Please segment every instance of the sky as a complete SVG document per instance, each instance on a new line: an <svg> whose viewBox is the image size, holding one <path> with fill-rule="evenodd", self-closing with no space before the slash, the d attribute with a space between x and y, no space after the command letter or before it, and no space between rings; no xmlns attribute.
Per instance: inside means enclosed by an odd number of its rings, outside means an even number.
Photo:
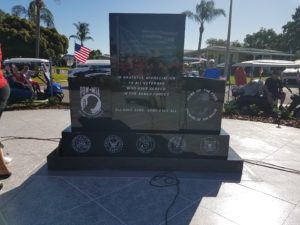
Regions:
<svg viewBox="0 0 300 225"><path fill-rule="evenodd" d="M85 22L89 24L91 36L94 40L84 42L84 45L92 50L100 49L103 54L109 54L109 13L181 13L187 10L195 12L195 6L201 0L44 0L48 9L53 13L55 20L55 26L59 33L68 36L76 33L76 29L73 24L79 22ZM260 30L260 28L273 29L278 33L282 33L282 26L293 19L291 17L295 12L296 8L300 6L300 0L233 0L232 20L231 31L231 41L238 40L242 43L247 34L251 34ZM215 0L215 7L224 9L226 13L226 17L221 16L209 23L205 23L205 29L203 35L202 47L206 46L205 41L210 38L223 39L227 39L230 0ZM185 49L193 50L197 49L199 36L199 25L195 22L187 18L185 32ZM28 7L30 0L0 0L0 9L8 13L11 13L11 8L15 5L22 5ZM68 53L73 54L74 50L74 39L70 39Z"/></svg>

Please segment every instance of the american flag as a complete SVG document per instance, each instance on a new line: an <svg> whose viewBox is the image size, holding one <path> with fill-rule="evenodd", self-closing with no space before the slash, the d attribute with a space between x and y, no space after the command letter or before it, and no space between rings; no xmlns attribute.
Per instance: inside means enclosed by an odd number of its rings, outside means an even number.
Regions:
<svg viewBox="0 0 300 225"><path fill-rule="evenodd" d="M80 62L85 63L87 59L89 56L90 49L86 47L82 46L84 45L80 45L76 43L75 44L75 59L79 61Z"/></svg>

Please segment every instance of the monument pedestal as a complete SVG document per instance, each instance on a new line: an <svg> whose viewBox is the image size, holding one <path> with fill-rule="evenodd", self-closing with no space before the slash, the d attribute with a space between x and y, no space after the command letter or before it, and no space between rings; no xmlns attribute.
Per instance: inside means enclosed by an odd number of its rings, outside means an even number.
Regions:
<svg viewBox="0 0 300 225"><path fill-rule="evenodd" d="M72 131L72 127L67 127L62 133L62 138L60 142L59 155L64 156L94 156L123 157L160 157L183 158L203 158L226 159L228 154L229 136L223 129L219 134L195 133L169 132L156 132L112 131Z"/></svg>
<svg viewBox="0 0 300 225"><path fill-rule="evenodd" d="M206 134L208 133L197 134L173 132L158 133L136 132L104 132L72 131L72 127L68 127L62 133L62 138L59 147L47 156L48 168L53 170L62 169L79 169L84 170L89 169L130 170L191 171L235 172L241 172L243 167L243 162L239 156L229 147L229 135L223 130L218 134Z"/></svg>
<svg viewBox="0 0 300 225"><path fill-rule="evenodd" d="M149 158L143 157L111 157L95 156L91 157L85 156L61 156L58 148L48 155L47 160L48 169L53 170L104 170L137 170L142 171L142 170L165 171L189 171L193 172L197 171L214 172L221 172L240 173L243 169L243 160L231 149L229 149L229 153L227 159L220 159L188 158L165 158L153 157Z"/></svg>
<svg viewBox="0 0 300 225"><path fill-rule="evenodd" d="M48 169L103 169L197 171L242 172L243 162L229 147L229 135L221 129L222 114L225 91L225 80L209 79L185 76L183 72L183 57L185 14L120 14L110 14L110 29L111 75L97 74L92 68L86 75L74 74L69 79L69 85L71 116L71 126L62 132L62 138L58 148L47 157Z"/></svg>

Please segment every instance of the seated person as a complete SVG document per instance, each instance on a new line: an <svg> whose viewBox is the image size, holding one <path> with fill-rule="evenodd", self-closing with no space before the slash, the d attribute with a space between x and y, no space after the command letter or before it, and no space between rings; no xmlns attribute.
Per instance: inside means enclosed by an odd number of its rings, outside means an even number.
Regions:
<svg viewBox="0 0 300 225"><path fill-rule="evenodd" d="M32 89L32 88L29 82L24 76L23 74L19 72L17 67L14 65L12 65L12 72L11 70L12 76L12 80L17 87L26 88Z"/></svg>
<svg viewBox="0 0 300 225"><path fill-rule="evenodd" d="M272 107L277 107L277 103L278 99L280 100L280 104L279 108L280 110L283 106L282 105L284 101L286 96L285 92L283 92L283 84L281 80L279 79L280 73L279 71L274 71L273 73L272 71L271 77L267 78L265 82L265 90L267 97L268 101Z"/></svg>
<svg viewBox="0 0 300 225"><path fill-rule="evenodd" d="M203 76L205 78L216 79L220 79L221 75L221 73L220 69L216 68L215 65L215 61L214 59L210 59L208 62L208 68L204 71Z"/></svg>
<svg viewBox="0 0 300 225"><path fill-rule="evenodd" d="M262 94L263 92L263 82L260 80L255 80L251 79L250 82L241 88L242 90L243 95L246 96L257 96Z"/></svg>
<svg viewBox="0 0 300 225"><path fill-rule="evenodd" d="M20 71L22 72L20 72L25 79L30 83L32 87L35 92L41 92L41 91L39 83L33 80L32 81L32 76L33 76L37 73L33 71L30 71L28 66L24 66L24 68Z"/></svg>

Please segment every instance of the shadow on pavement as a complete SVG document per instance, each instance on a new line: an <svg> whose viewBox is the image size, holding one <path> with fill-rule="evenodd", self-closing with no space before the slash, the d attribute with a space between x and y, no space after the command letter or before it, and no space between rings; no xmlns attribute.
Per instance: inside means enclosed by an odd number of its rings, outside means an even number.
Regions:
<svg viewBox="0 0 300 225"><path fill-rule="evenodd" d="M165 173L163 174L171 177L180 183L177 185L168 185L171 181L165 180L162 186L160 178L156 181L159 187L150 184L151 178L162 173L157 171L112 171L108 170L96 171L48 171L46 163L19 186L5 193L1 194L0 199L0 224L7 225L28 225L47 224L51 225L62 224L76 224L80 225L91 224L106 224L153 225L164 224L164 217L169 206L171 206L167 216L171 224L188 225L191 221L203 198L208 197L216 197L223 182L227 182L238 183L241 178L241 174L219 173L181 172ZM175 198L175 204L171 204Z"/></svg>

